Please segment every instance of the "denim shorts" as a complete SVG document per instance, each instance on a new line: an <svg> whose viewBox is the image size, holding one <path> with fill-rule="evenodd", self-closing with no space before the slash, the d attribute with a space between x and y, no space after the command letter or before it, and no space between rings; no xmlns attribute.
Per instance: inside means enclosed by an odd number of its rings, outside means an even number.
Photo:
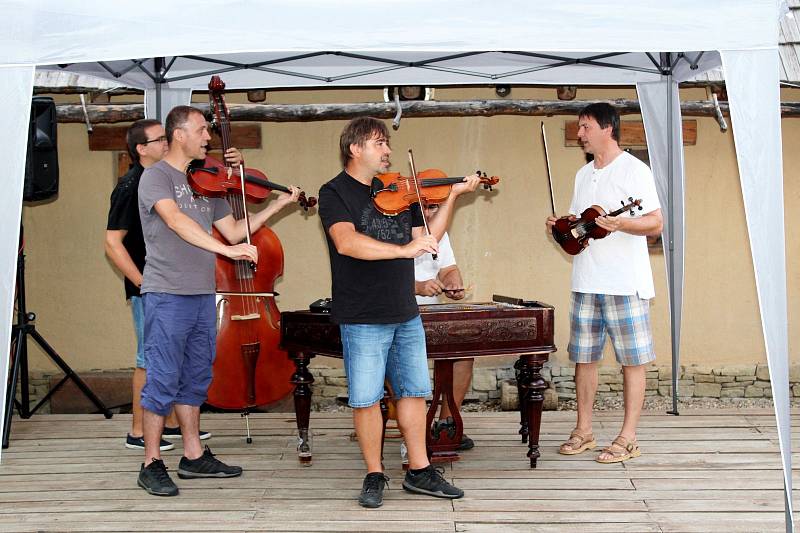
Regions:
<svg viewBox="0 0 800 533"><path fill-rule="evenodd" d="M131 296L130 301L132 312L134 327L137 341L136 364L136 368L146 368L146 360L144 354L144 344L143 340L144 334L144 310L141 296Z"/></svg>
<svg viewBox="0 0 800 533"><path fill-rule="evenodd" d="M345 372L348 380L349 396L349 405L354 408L370 407L380 401L384 395L384 380L388 379L396 398L415 397L425 397L431 394L431 384L428 369L425 336L420 316L418 316L406 322L395 324L341 324L340 328L343 347Z"/></svg>
<svg viewBox="0 0 800 533"><path fill-rule="evenodd" d="M601 360L607 332L610 335L617 360L622 366L638 366L652 362L655 358L649 318L649 300L644 300L635 295L608 295L573 292L571 296L571 308L570 312L571 330L568 348L570 360L576 363L589 363Z"/></svg>
<svg viewBox="0 0 800 533"><path fill-rule="evenodd" d="M162 293L147 293L143 295L144 311L144 350L147 363L146 382L141 395L141 405L147 410L162 416L168 415L174 404L200 406L206 399L212 376L212 368L216 347L216 318L215 295L178 295Z"/></svg>

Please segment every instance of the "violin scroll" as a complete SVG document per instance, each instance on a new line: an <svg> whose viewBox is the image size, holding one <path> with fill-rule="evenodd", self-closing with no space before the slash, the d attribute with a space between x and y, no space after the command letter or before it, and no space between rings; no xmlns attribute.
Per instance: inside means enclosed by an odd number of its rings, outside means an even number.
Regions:
<svg viewBox="0 0 800 533"><path fill-rule="evenodd" d="M633 197L628 197L629 206L625 206L625 201L621 201L622 209L625 210L631 207L629 212L631 216L634 216L635 214L633 207L638 207L638 210L642 212L643 208L641 205L641 199L634 200Z"/></svg>
<svg viewBox="0 0 800 533"><path fill-rule="evenodd" d="M317 198L313 196L306 197L305 191L300 191L298 198L298 203L301 208L305 211L307 211L318 203Z"/></svg>
<svg viewBox="0 0 800 533"><path fill-rule="evenodd" d="M481 171L482 170L477 170L476 173L479 176L481 185L485 190L492 191L494 186L499 182L500 178L496 176L488 177L486 173Z"/></svg>

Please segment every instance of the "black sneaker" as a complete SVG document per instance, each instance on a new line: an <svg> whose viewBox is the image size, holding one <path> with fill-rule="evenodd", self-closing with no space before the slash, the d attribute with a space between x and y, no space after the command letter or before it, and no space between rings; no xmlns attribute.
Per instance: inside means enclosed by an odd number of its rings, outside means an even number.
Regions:
<svg viewBox="0 0 800 533"><path fill-rule="evenodd" d="M429 465L423 470L415 474L410 470L407 471L402 485L404 489L410 492L418 493L441 498L456 499L460 498L464 496L464 492L446 481L443 477L444 469L440 467L435 467Z"/></svg>
<svg viewBox="0 0 800 533"><path fill-rule="evenodd" d="M215 456L206 445L203 455L197 459L191 460L183 456L179 462L178 473L178 477L182 479L199 478L221 478L236 477L242 474L242 468L237 466L229 466L215 458Z"/></svg>
<svg viewBox="0 0 800 533"><path fill-rule="evenodd" d="M132 437L129 433L126 439L125 447L129 449L141 450L145 449L144 441L143 437ZM161 438L160 443L160 451L166 451L174 449L174 444Z"/></svg>
<svg viewBox="0 0 800 533"><path fill-rule="evenodd" d="M434 423L433 431L434 439L438 440L440 435L443 431L447 432L449 438L452 439L455 435L456 429L456 425L452 417L448 417L443 421L438 421ZM475 444L471 438L462 433L462 438L460 443L456 449L458 451L465 451L474 448Z"/></svg>
<svg viewBox="0 0 800 533"><path fill-rule="evenodd" d="M464 434L462 434L462 438L460 443L456 450L459 451L465 451L474 448L475 445L474 440Z"/></svg>
<svg viewBox="0 0 800 533"><path fill-rule="evenodd" d="M162 434L162 437L166 439L182 439L180 427L168 427L164 426ZM199 430L199 439L204 440L208 439L212 436L210 432Z"/></svg>
<svg viewBox="0 0 800 533"><path fill-rule="evenodd" d="M389 478L381 472L373 472L367 474L363 482L362 490L358 500L359 505L366 508L377 508L383 505L383 492L388 483Z"/></svg>
<svg viewBox="0 0 800 533"><path fill-rule="evenodd" d="M162 460L156 458L146 468L142 462L137 484L152 495L163 496L176 496L179 492L177 487L172 480L167 472L167 468Z"/></svg>

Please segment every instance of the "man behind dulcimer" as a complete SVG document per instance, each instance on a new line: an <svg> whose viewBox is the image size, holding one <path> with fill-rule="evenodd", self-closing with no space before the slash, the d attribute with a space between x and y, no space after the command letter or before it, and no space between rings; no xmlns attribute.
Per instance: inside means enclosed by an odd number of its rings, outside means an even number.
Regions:
<svg viewBox="0 0 800 533"><path fill-rule="evenodd" d="M595 459L601 463L620 462L640 455L636 431L644 399L646 380L646 365L655 359L649 316L649 299L655 295L645 235L658 235L662 228L662 216L652 173L646 165L619 147L619 114L610 104L599 103L586 106L579 114L578 136L585 152L594 155L594 160L577 171L570 213L574 216L595 205L609 213L619 206L621 201L630 197L642 199L643 215L634 217L625 212L617 216L599 216L596 224L611 234L600 240L593 239L573 260L570 320L571 330L568 348L570 360L576 363L575 376L578 409L576 426L567 441L560 446L559 453L567 455L578 454L597 445L592 432L592 411L597 385L597 363L601 360L607 331L611 337L617 361L622 365L624 384L624 420L620 433ZM550 230L558 218L551 216L545 222Z"/></svg>
<svg viewBox="0 0 800 533"><path fill-rule="evenodd" d="M235 220L226 199L195 196L188 183L186 173L191 160L205 158L210 137L206 120L200 111L189 106L177 106L166 117L166 133L169 149L163 159L145 170L139 184L139 210L147 253L141 289L144 307L144 348L148 366L142 396L145 460L139 473L138 484L150 494L165 496L178 495L178 489L170 477L160 455L159 445L165 417L174 406L183 436L184 455L178 464L178 477L183 478L216 478L240 476L243 469L220 462L207 446L202 450L198 432L200 407L207 398L216 346L215 270L216 253L235 260L258 261L258 248L246 243L227 245L211 236L211 224L231 243L240 243L247 235L246 219ZM250 216L250 228L258 228L283 207L297 200L299 189L291 187L292 194L282 193L263 210Z"/></svg>
<svg viewBox="0 0 800 533"><path fill-rule="evenodd" d="M367 469L358 503L371 509L382 505L383 490L388 478L382 473L381 454L383 423L379 403L384 394L384 379L388 378L396 397L398 423L406 441L410 466L402 485L408 491L444 498L461 498L464 492L449 483L429 463L426 452L426 398L431 392L424 331L415 297L414 258L426 253L437 253L438 244L451 218L456 197L477 188L480 179L476 174L453 186L449 197L428 222L431 235L425 234L419 204L415 203L395 216L387 216L377 210L371 198L372 178L389 169L389 134L384 122L364 116L349 122L340 136L340 157L344 170L319 190L319 213L326 233L332 273L332 320L340 325L345 367L355 428Z"/></svg>

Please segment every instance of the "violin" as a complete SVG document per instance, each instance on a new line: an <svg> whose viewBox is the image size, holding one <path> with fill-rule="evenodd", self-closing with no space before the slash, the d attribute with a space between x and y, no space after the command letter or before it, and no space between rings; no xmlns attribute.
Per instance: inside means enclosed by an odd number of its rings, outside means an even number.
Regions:
<svg viewBox="0 0 800 533"><path fill-rule="evenodd" d="M187 174L188 183L197 194L210 197L225 197L232 193L238 193L254 204L265 200L273 190L291 194L291 190L285 186L269 181L264 173L256 169L242 167L234 168L212 157L206 157L201 165L190 165ZM219 76L212 76L209 86L210 96L210 106L214 116L211 126L220 131L224 149L231 147L230 121L229 114L222 95L225 85ZM301 191L298 197L298 204L306 211L317 203L316 197L306 197L305 192Z"/></svg>
<svg viewBox="0 0 800 533"><path fill-rule="evenodd" d="M371 186L371 195L376 208L383 214L393 216L408 209L410 205L421 201L427 204L437 204L446 200L450 194L452 185L464 181L466 177L449 177L443 171L436 169L427 169L416 174L419 191L416 190L413 177L406 177L397 172L381 174L373 178ZM477 171L483 188L491 191L493 186L499 182L500 178L496 176L489 177L481 171Z"/></svg>
<svg viewBox="0 0 800 533"><path fill-rule="evenodd" d="M243 181L240 169L230 167L213 157L207 156L203 162L203 166L190 166L188 175L192 177L190 183L194 191L201 195L212 197L226 196L230 193L236 193L242 190L241 182L245 183L245 197L249 202L256 203L264 201L273 190L291 194L291 190L285 186L269 181L266 175L256 169L246 167ZM305 192L301 191L298 197L298 204L306 211L317 204L317 200L314 196L306 197Z"/></svg>
<svg viewBox="0 0 800 533"><path fill-rule="evenodd" d="M555 240L562 248L566 252L571 255L578 255L588 244L588 239L602 239L610 233L596 224L596 218L603 216L617 216L630 209L631 216L635 213L632 208L637 207L640 212L643 208L641 204L642 200L629 197L628 204L621 200L622 207L606 215L602 207L595 205L589 207L582 212L580 217L576 218L568 216L559 218L552 227L552 234Z"/></svg>

